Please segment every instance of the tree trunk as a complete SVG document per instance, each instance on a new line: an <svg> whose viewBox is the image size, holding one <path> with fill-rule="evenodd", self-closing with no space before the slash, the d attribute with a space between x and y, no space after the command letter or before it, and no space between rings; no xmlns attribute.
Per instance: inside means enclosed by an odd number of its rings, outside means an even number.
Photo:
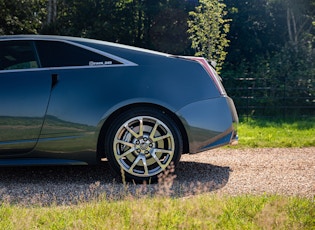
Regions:
<svg viewBox="0 0 315 230"><path fill-rule="evenodd" d="M47 5L47 23L48 25L56 21L57 13L57 0L48 0Z"/></svg>

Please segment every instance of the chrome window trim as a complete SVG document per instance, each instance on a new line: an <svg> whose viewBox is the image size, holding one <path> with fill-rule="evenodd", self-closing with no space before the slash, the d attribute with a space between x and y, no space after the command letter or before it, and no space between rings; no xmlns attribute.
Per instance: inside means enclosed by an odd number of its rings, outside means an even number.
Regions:
<svg viewBox="0 0 315 230"><path fill-rule="evenodd" d="M77 66L59 67L46 67L40 68L42 67L34 68L19 69L7 70L0 70L0 75L1 73L12 72L19 72L32 71L36 71L53 70L76 69L80 69L97 68L107 68L122 67L135 66L139 66L135 64L134 65L122 64L113 64L111 65L102 65L88 66L90 65L84 66Z"/></svg>
<svg viewBox="0 0 315 230"><path fill-rule="evenodd" d="M95 65L89 66L91 65L81 66L73 66L53 67L43 67L22 69L6 70L0 70L0 73L8 72L25 71L43 70L48 69L72 69L93 68L113 67L132 66L138 66L138 64L117 56L85 45L79 44L78 43L66 40L51 38L36 38L30 37L32 38L8 38L0 39L0 43L2 41L34 41L32 42L40 41L52 41L61 42L76 46L78 47L92 52L112 59L118 62L123 63L121 64L99 65Z"/></svg>

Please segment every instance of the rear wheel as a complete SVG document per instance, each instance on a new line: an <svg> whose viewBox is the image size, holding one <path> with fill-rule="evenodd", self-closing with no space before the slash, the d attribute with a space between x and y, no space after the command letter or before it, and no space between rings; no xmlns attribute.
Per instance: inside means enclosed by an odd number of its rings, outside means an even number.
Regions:
<svg viewBox="0 0 315 230"><path fill-rule="evenodd" d="M159 110L151 108L136 108L124 112L117 117L113 122L106 136L105 143L105 150L110 164L116 173L129 180L133 180L137 182L152 180L156 181L159 174L163 172L172 162L176 166L181 156L183 149L183 144L181 135L178 127L173 119L167 114Z"/></svg>

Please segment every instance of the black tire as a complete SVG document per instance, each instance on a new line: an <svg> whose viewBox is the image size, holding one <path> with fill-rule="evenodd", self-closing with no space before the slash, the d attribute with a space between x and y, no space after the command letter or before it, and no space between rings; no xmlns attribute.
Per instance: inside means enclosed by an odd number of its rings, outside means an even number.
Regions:
<svg viewBox="0 0 315 230"><path fill-rule="evenodd" d="M114 171L124 180L129 181L133 181L140 183L145 181L152 182L156 182L159 174L163 173L172 163L175 167L180 159L183 149L183 142L181 134L175 121L167 114L160 110L147 107L149 108L134 108L120 114L112 123L105 137L105 150L109 163Z"/></svg>

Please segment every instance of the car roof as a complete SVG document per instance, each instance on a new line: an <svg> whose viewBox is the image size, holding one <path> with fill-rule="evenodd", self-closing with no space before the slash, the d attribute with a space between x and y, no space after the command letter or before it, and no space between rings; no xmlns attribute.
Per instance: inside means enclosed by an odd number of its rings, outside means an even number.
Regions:
<svg viewBox="0 0 315 230"><path fill-rule="evenodd" d="M114 48L124 49L132 51L140 52L154 55L163 56L172 56L172 55L160 52L132 46L111 42L93 39L88 38L76 37L69 36L51 35L32 35L34 34L28 35L2 35L0 36L0 40L25 40L23 39L32 40L46 40L65 41L77 43L83 43L98 44Z"/></svg>

